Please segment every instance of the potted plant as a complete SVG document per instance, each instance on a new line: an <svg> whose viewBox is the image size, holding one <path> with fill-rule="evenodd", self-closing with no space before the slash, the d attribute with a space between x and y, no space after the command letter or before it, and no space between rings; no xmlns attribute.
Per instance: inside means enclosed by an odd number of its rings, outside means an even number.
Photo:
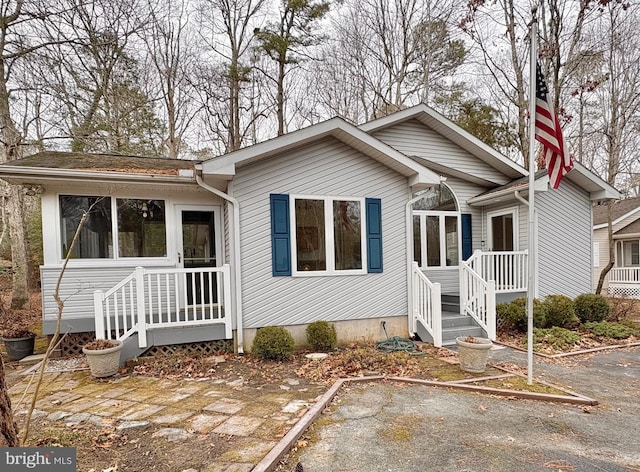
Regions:
<svg viewBox="0 0 640 472"><path fill-rule="evenodd" d="M4 343L8 358L11 361L17 361L33 354L36 334L26 329L5 329L2 333L2 339Z"/></svg>
<svg viewBox="0 0 640 472"><path fill-rule="evenodd" d="M463 371L471 373L481 373L485 371L488 357L488 351L493 346L490 339L471 336L470 336L456 338L456 344L458 349L460 365Z"/></svg>
<svg viewBox="0 0 640 472"><path fill-rule="evenodd" d="M122 342L117 340L105 340L97 339L83 346L83 353L86 354L91 373L96 378L107 377L115 374L118 372L120 361L120 355L122 347Z"/></svg>

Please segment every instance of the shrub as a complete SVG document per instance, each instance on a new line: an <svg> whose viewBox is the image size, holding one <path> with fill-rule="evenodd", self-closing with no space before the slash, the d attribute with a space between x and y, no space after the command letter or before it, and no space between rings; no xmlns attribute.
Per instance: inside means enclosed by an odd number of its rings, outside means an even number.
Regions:
<svg viewBox="0 0 640 472"><path fill-rule="evenodd" d="M544 344L556 350L568 350L570 349L581 341L581 336L575 332L567 329L555 326L547 329L541 329L535 328L533 334L533 340L534 344Z"/></svg>
<svg viewBox="0 0 640 472"><path fill-rule="evenodd" d="M576 327L579 323L579 319L576 317L574 303L569 297L562 295L548 295L544 301L546 308L545 328L549 328L553 327L570 328Z"/></svg>
<svg viewBox="0 0 640 472"><path fill-rule="evenodd" d="M634 334L633 328L617 323L613 323L605 321L601 321L599 322L588 322L584 324L584 329L597 336L601 336L614 339L625 339Z"/></svg>
<svg viewBox="0 0 640 472"><path fill-rule="evenodd" d="M580 295L574 300L575 308L575 312L581 323L594 322L598 322L608 319L611 309L610 305L606 298L601 295L588 293Z"/></svg>
<svg viewBox="0 0 640 472"><path fill-rule="evenodd" d="M320 351L326 351L334 349L337 343L337 336L335 326L325 321L316 321L309 324L306 329L306 336L307 342L311 347L312 349Z"/></svg>
<svg viewBox="0 0 640 472"><path fill-rule="evenodd" d="M496 315L502 330L507 331L515 331L521 333L527 332L527 297L522 297L516 299L509 303L500 304L496 306ZM533 316L533 321L534 327L540 328L544 327L546 316L546 307L539 299L534 299Z"/></svg>
<svg viewBox="0 0 640 472"><path fill-rule="evenodd" d="M291 333L284 328L279 326L269 326L258 329L252 344L252 353L263 359L279 360L283 360L289 357L292 353L294 349L295 343Z"/></svg>
<svg viewBox="0 0 640 472"><path fill-rule="evenodd" d="M616 322L627 319L640 311L640 301L634 299L623 297L610 297L609 301L611 308L610 314L607 321Z"/></svg>

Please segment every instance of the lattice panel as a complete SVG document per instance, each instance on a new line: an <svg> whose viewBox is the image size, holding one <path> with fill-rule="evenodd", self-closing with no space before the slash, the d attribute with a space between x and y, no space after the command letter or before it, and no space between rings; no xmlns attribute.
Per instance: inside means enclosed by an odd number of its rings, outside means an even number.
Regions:
<svg viewBox="0 0 640 472"><path fill-rule="evenodd" d="M60 355L63 357L73 357L82 354L82 346L94 340L95 340L95 333L89 332L83 332L81 333L68 333L64 338L60 344Z"/></svg>
<svg viewBox="0 0 640 472"><path fill-rule="evenodd" d="M162 346L154 346L145 352L145 356L168 355L178 354L193 355L215 355L234 352L233 342L229 340L219 340L217 341L208 341Z"/></svg>
<svg viewBox="0 0 640 472"><path fill-rule="evenodd" d="M608 295L611 297L624 297L629 298L640 299L640 286L608 286Z"/></svg>

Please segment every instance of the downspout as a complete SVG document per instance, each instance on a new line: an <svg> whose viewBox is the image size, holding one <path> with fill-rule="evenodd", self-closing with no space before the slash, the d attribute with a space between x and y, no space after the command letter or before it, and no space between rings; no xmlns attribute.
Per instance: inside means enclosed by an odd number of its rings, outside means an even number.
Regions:
<svg viewBox="0 0 640 472"><path fill-rule="evenodd" d="M204 189L225 200L232 206L232 225L231 223L233 242L232 254L233 268L233 274L235 289L236 321L237 338L238 354L244 354L243 337L243 322L241 288L240 251L240 231L239 204L237 200L229 195L209 185L203 181L201 175L203 169L196 167L195 174L197 184Z"/></svg>

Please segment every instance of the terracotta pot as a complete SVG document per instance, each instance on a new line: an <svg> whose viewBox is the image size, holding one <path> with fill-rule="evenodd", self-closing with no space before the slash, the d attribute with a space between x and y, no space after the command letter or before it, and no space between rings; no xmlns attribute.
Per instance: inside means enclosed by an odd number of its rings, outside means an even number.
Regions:
<svg viewBox="0 0 640 472"><path fill-rule="evenodd" d="M459 337L455 339L458 349L460 365L463 371L471 373L481 373L485 371L488 357L488 353L493 344L490 339L474 337L475 342L467 342L465 337Z"/></svg>
<svg viewBox="0 0 640 472"><path fill-rule="evenodd" d="M113 341L119 344L117 346L105 349L94 350L83 347L83 353L86 354L91 373L93 376L98 378L111 376L117 373L119 368L122 345L122 341Z"/></svg>

